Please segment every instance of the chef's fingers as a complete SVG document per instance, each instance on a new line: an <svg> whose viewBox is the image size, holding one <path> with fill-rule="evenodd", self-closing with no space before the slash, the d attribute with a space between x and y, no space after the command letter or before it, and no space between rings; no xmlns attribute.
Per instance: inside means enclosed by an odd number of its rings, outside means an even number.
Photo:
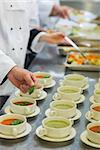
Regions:
<svg viewBox="0 0 100 150"><path fill-rule="evenodd" d="M34 74L34 77L32 73L32 77L35 82L35 86L38 88L42 87L42 86L39 81Z"/></svg>
<svg viewBox="0 0 100 150"><path fill-rule="evenodd" d="M12 83L14 85L24 93L26 93L29 88L29 86L27 85L22 85L22 83L18 80L16 80L16 79L13 75L10 79L10 80Z"/></svg>
<svg viewBox="0 0 100 150"><path fill-rule="evenodd" d="M37 79L35 75L33 74L35 73L31 73L31 77L35 84L37 81Z"/></svg>
<svg viewBox="0 0 100 150"><path fill-rule="evenodd" d="M27 86L32 87L35 83L36 82L32 79L31 74L32 73L27 73L26 75L25 73L24 79L26 83Z"/></svg>
<svg viewBox="0 0 100 150"><path fill-rule="evenodd" d="M12 77L9 79L12 84L14 84L18 89L20 86L20 82L17 80L16 79L14 76L10 76Z"/></svg>
<svg viewBox="0 0 100 150"><path fill-rule="evenodd" d="M63 7L63 16L64 18L68 17L69 19L69 14L67 8L65 7Z"/></svg>
<svg viewBox="0 0 100 150"><path fill-rule="evenodd" d="M28 85L22 84L21 84L19 88L23 93L26 93L30 87Z"/></svg>

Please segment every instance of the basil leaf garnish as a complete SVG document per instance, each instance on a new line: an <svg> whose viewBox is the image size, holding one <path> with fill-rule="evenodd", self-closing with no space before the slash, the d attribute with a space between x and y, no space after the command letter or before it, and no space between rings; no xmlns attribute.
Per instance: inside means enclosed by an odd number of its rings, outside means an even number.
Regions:
<svg viewBox="0 0 100 150"><path fill-rule="evenodd" d="M29 95L30 95L34 92L35 88L35 86L32 86L28 91Z"/></svg>

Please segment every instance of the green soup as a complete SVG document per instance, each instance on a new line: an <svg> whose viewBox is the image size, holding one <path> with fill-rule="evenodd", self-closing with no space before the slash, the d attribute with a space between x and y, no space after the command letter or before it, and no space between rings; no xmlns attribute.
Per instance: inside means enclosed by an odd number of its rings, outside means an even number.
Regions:
<svg viewBox="0 0 100 150"><path fill-rule="evenodd" d="M96 94L100 94L100 91L99 91L97 92L96 93Z"/></svg>
<svg viewBox="0 0 100 150"><path fill-rule="evenodd" d="M78 91L77 90L69 89L66 89L62 90L62 92L67 93L77 93Z"/></svg>
<svg viewBox="0 0 100 150"><path fill-rule="evenodd" d="M46 121L45 125L52 128L64 128L70 125L66 122L61 120L62 121L58 120L51 120L47 122Z"/></svg>
<svg viewBox="0 0 100 150"><path fill-rule="evenodd" d="M71 109L73 106L66 104L57 104L55 107L55 108L60 109Z"/></svg>
<svg viewBox="0 0 100 150"><path fill-rule="evenodd" d="M83 78L73 77L69 79L72 80L79 81L83 80Z"/></svg>

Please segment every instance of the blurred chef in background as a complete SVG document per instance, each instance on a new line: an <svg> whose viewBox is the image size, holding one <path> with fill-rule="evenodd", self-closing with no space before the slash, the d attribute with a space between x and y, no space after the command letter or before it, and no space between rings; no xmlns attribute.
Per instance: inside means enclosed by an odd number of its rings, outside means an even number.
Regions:
<svg viewBox="0 0 100 150"><path fill-rule="evenodd" d="M60 4L60 0L38 0L39 13L40 21L41 26L46 26L47 25L48 27L48 23L49 17L53 16L53 17L68 18L71 10L71 8L66 6L61 6Z"/></svg>

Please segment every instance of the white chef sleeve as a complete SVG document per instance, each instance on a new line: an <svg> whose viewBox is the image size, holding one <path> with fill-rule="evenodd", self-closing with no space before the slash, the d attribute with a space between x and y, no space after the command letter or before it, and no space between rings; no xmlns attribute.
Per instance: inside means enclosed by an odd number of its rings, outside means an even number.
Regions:
<svg viewBox="0 0 100 150"><path fill-rule="evenodd" d="M16 65L12 59L6 55L5 56L5 52L4 54L0 49L0 83L1 83L10 70L15 66L16 66Z"/></svg>
<svg viewBox="0 0 100 150"><path fill-rule="evenodd" d="M33 40L31 46L31 50L36 53L38 53L42 51L45 45L45 42L41 42L39 41L40 37L46 34L45 32L41 32L37 34L37 35Z"/></svg>

